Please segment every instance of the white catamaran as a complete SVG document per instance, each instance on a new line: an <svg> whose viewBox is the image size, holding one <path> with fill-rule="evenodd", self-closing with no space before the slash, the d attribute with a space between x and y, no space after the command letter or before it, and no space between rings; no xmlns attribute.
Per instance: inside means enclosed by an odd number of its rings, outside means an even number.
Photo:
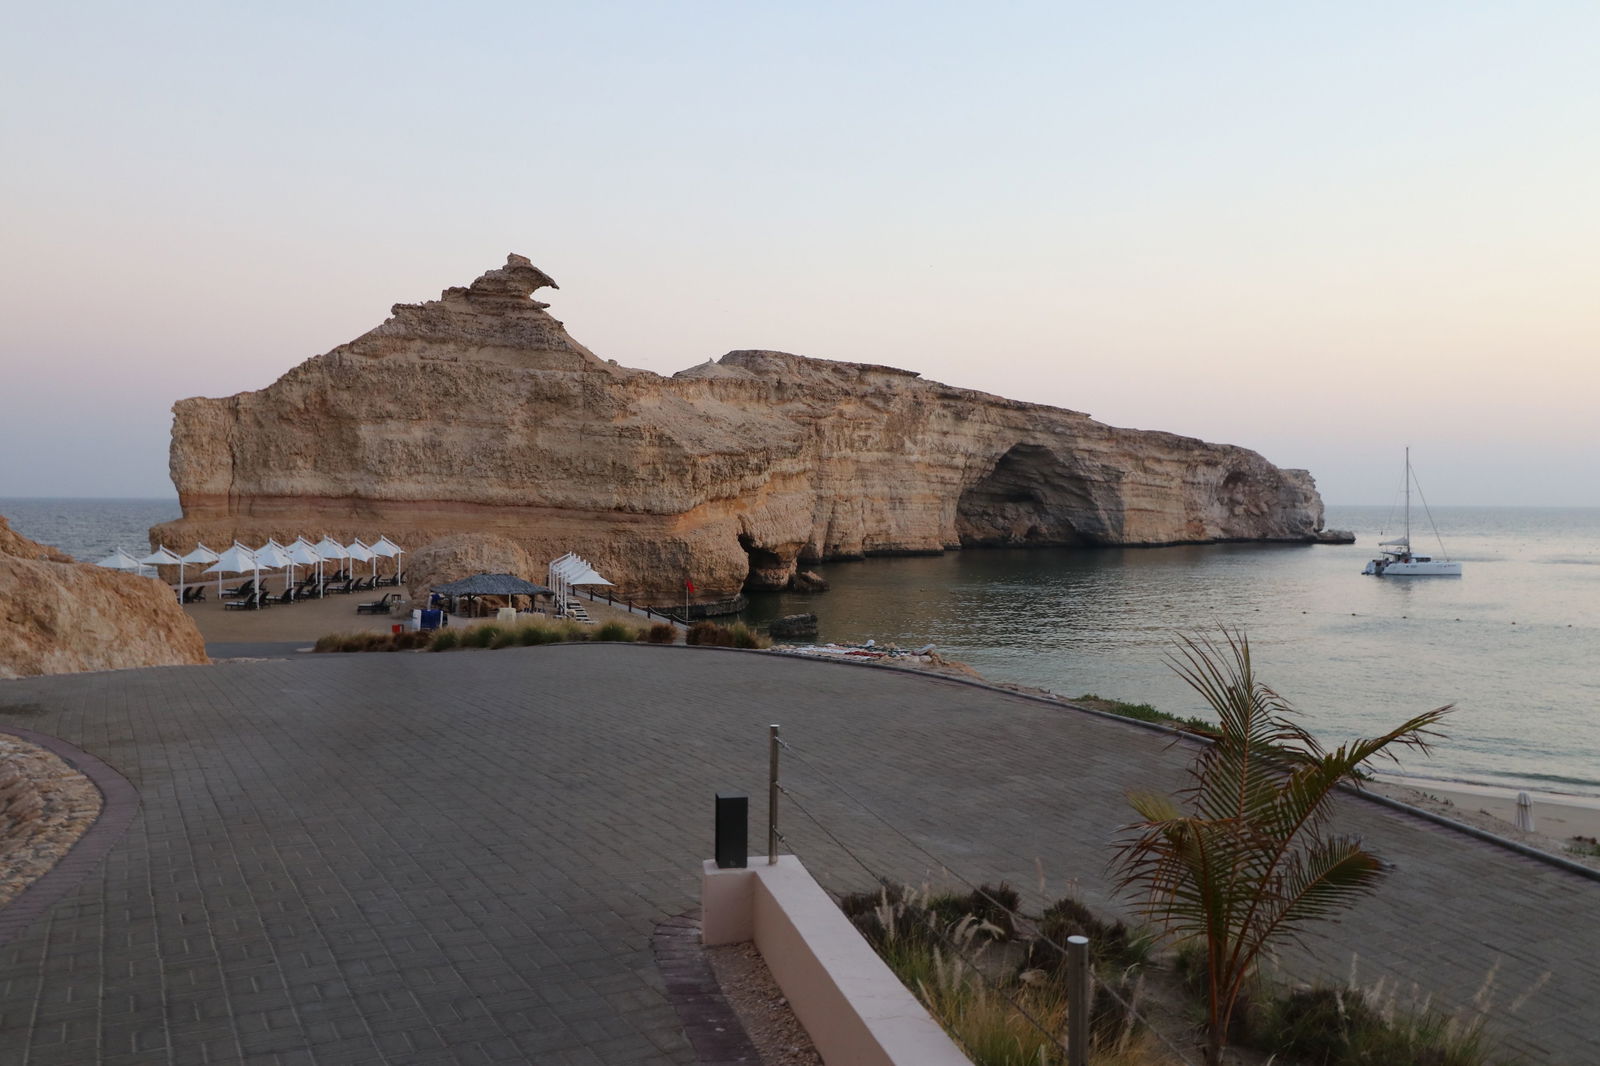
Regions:
<svg viewBox="0 0 1600 1066"><path fill-rule="evenodd" d="M1410 516L1411 488L1414 479L1409 458L1409 446L1406 450L1405 475L1405 533L1404 538L1380 542L1381 557L1367 562L1362 574L1379 576L1461 576L1463 572L1462 564L1448 559L1415 554L1411 550L1411 523ZM1430 525L1432 520L1430 511L1429 516Z"/></svg>

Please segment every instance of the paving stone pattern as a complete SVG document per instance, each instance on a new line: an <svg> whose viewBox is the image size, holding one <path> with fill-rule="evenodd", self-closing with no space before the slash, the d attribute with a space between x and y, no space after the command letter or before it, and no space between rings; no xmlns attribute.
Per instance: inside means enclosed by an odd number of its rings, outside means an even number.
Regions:
<svg viewBox="0 0 1600 1066"><path fill-rule="evenodd" d="M0 951L0 1062L44 1066L92 1063L695 1063L650 945L656 924L697 905L699 861L710 853L714 791L741 789L752 795L752 844L764 839L767 722L783 724L786 786L868 868L902 880L949 882L939 863L970 879L1010 879L1034 904L1075 887L1092 906L1112 904L1105 867L1130 787L1175 787L1188 753L1139 728L949 681L769 656L679 647L568 646L483 652L330 656L6 682L0 689L0 720L55 735L107 761L137 787L141 804L126 835L96 870ZM1600 1062L1591 1042L1600 985L1600 884L1356 799L1340 820L1397 865L1383 891L1283 961L1289 974L1346 976L1431 993L1437 1005L1466 1006L1491 972L1494 1019L1510 1048L1533 1062ZM781 817L794 848L830 889L869 887L863 866L791 807ZM848 788L909 841L823 780L822 773Z"/></svg>

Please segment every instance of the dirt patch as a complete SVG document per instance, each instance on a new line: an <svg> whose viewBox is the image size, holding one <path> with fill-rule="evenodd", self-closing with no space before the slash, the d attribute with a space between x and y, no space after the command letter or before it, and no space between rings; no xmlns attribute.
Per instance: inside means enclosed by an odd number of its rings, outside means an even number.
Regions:
<svg viewBox="0 0 1600 1066"><path fill-rule="evenodd" d="M706 956L725 997L734 1010L760 1056L763 1066L819 1066L823 1061L792 1011L754 944L749 942L706 949Z"/></svg>

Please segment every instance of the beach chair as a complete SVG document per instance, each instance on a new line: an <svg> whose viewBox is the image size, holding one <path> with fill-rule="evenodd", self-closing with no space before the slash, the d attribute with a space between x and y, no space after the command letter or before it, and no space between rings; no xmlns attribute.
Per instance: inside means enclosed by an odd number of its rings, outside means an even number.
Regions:
<svg viewBox="0 0 1600 1066"><path fill-rule="evenodd" d="M356 614L389 614L393 604L399 601L400 597L399 593L387 593L380 600L358 605L356 609Z"/></svg>
<svg viewBox="0 0 1600 1066"><path fill-rule="evenodd" d="M281 595L277 597L275 602L279 604L293 604L297 598L297 590L294 588L285 589ZM269 602L273 599L269 596Z"/></svg>
<svg viewBox="0 0 1600 1066"><path fill-rule="evenodd" d="M256 591L255 586L255 582L253 579L245 583L234 589L224 590L221 595L228 598L248 598Z"/></svg>

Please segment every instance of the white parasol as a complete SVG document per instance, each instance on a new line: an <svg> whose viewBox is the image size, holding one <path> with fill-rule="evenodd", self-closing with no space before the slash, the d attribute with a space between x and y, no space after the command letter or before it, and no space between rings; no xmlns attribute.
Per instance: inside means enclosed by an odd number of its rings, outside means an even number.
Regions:
<svg viewBox="0 0 1600 1066"><path fill-rule="evenodd" d="M397 584L401 576L401 562L399 557L403 554L405 550L385 536L380 536L379 540L369 547L376 555L395 558L395 576Z"/></svg>
<svg viewBox="0 0 1600 1066"><path fill-rule="evenodd" d="M141 567L141 563L124 550L119 548L110 555L98 561L95 565L120 571L129 572L138 572Z"/></svg>
<svg viewBox="0 0 1600 1066"><path fill-rule="evenodd" d="M214 562L218 559L218 554L208 548L202 543L198 543L196 548L179 559L180 573L180 590L184 584L183 569L188 564L206 564Z"/></svg>
<svg viewBox="0 0 1600 1066"><path fill-rule="evenodd" d="M207 568L204 572L218 574L218 584L217 591L220 600L222 593L222 574L227 573L241 574L254 571L253 587L259 586L259 565L252 551L236 541L230 548L221 554L213 565Z"/></svg>

